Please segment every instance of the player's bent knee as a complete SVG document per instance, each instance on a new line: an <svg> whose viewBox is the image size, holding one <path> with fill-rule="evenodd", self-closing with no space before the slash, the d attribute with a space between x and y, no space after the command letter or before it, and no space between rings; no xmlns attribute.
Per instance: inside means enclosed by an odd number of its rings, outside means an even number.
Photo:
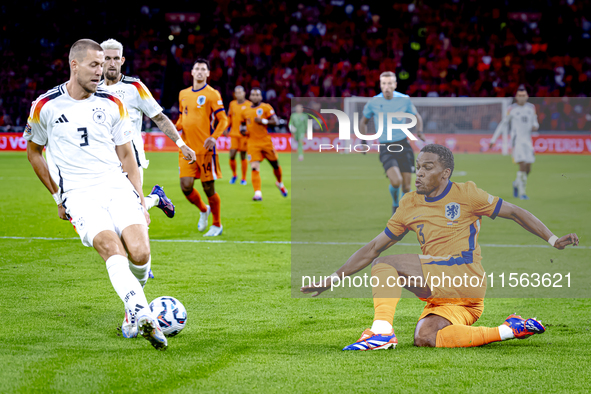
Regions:
<svg viewBox="0 0 591 394"><path fill-rule="evenodd" d="M151 253L149 243L141 240L138 240L134 242L128 242L126 243L128 255L129 259L136 265L144 265L149 261Z"/></svg>
<svg viewBox="0 0 591 394"><path fill-rule="evenodd" d="M184 179L186 178L181 178L180 183L180 185L182 192L186 195L192 194L194 181L192 178Z"/></svg>
<svg viewBox="0 0 591 394"><path fill-rule="evenodd" d="M102 231L94 237L93 242L93 246L99 254L105 261L112 256L116 255L120 255L125 256L126 252L124 247L119 238L114 232L110 231Z"/></svg>
<svg viewBox="0 0 591 394"><path fill-rule="evenodd" d="M136 265L143 265L147 264L150 258L150 252L148 248L148 250L144 250L140 249L133 252L129 251L129 259Z"/></svg>
<svg viewBox="0 0 591 394"><path fill-rule="evenodd" d="M436 335L435 338L431 338L426 336L423 336L419 334L415 336L414 341L414 345L418 347L436 347Z"/></svg>
<svg viewBox="0 0 591 394"><path fill-rule="evenodd" d="M390 177L390 182L393 187L397 188L401 186L402 182L402 180L397 178L394 178Z"/></svg>
<svg viewBox="0 0 591 394"><path fill-rule="evenodd" d="M202 187L203 185L203 189L207 196L210 197L214 195L215 193L215 186L214 181L205 181L207 182L203 182Z"/></svg>

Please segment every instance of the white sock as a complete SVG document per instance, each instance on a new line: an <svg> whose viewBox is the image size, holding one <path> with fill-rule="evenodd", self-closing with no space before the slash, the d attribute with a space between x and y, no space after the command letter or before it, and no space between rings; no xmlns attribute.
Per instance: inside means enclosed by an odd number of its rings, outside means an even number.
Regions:
<svg viewBox="0 0 591 394"><path fill-rule="evenodd" d="M526 172L522 172L522 178L521 183L523 191L523 195L527 194L526 193L527 178L527 174Z"/></svg>
<svg viewBox="0 0 591 394"><path fill-rule="evenodd" d="M150 314L149 306L141 285L129 268L129 263L126 257L119 255L115 255L106 260L106 265L112 285L119 296L124 303L127 311L134 315L140 312L140 314L147 314L141 312L146 312Z"/></svg>
<svg viewBox="0 0 591 394"><path fill-rule="evenodd" d="M158 196L154 194L150 194L150 195L144 197L144 198L146 205L147 210L149 210L155 206L158 205L159 201L159 197Z"/></svg>
<svg viewBox="0 0 591 394"><path fill-rule="evenodd" d="M498 327L501 340L506 340L515 338L514 337L513 330L508 326L503 324L504 325L502 325Z"/></svg>
<svg viewBox="0 0 591 394"><path fill-rule="evenodd" d="M518 195L521 196L525 194L525 187L523 183L523 178L524 180L523 174L524 176L525 172L519 171L517 171L517 179Z"/></svg>
<svg viewBox="0 0 591 394"><path fill-rule="evenodd" d="M389 322L381 320L374 320L373 325L372 323L371 331L375 334L389 334L392 332L393 328L391 324Z"/></svg>
<svg viewBox="0 0 591 394"><path fill-rule="evenodd" d="M520 175L521 171L517 171L516 176L516 180L515 178L514 185L517 186L518 186L521 180L521 179Z"/></svg>
<svg viewBox="0 0 591 394"><path fill-rule="evenodd" d="M142 266L134 265L131 261L127 261L129 262L129 268L130 270L140 283L142 285L142 289L144 287L149 277L149 272L151 268L151 254L148 261L148 262Z"/></svg>

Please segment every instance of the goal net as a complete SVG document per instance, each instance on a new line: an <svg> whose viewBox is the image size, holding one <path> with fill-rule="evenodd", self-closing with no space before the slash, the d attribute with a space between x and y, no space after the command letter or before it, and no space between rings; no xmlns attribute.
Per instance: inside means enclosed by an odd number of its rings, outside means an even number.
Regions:
<svg viewBox="0 0 591 394"><path fill-rule="evenodd" d="M423 119L424 133L445 133L464 134L469 133L488 134L492 135L506 112L507 106L511 104L513 98L492 98L438 97L416 98L410 97L411 101ZM344 111L353 122L353 115L356 111L361 119L364 106L372 98L362 97L349 97L344 99ZM508 130L503 130L502 137L502 154L508 154ZM367 130L369 134L376 131L373 117L369 122Z"/></svg>

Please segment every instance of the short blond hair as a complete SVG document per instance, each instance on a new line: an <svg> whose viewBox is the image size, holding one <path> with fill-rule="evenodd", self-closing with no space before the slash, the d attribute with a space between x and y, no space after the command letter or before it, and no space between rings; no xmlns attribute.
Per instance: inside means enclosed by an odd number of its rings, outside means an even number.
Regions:
<svg viewBox="0 0 591 394"><path fill-rule="evenodd" d="M390 71L386 71L380 74L380 80L383 77L394 77L396 80L396 74L394 72Z"/></svg>
<svg viewBox="0 0 591 394"><path fill-rule="evenodd" d="M85 58L86 54L89 49L94 50L103 51L102 47L96 42L90 39L82 39L75 42L70 49L69 56L69 60L70 64L74 59L80 61Z"/></svg>
<svg viewBox="0 0 591 394"><path fill-rule="evenodd" d="M121 56L123 56L123 45L118 41L114 39L109 39L105 41L103 41L100 45L103 50L118 50L121 52Z"/></svg>

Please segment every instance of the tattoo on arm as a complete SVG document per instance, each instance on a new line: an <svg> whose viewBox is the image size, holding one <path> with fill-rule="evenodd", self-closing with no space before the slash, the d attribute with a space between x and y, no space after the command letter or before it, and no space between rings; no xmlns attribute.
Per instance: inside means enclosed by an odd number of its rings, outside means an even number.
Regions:
<svg viewBox="0 0 591 394"><path fill-rule="evenodd" d="M167 116L161 112L152 118L151 118L156 124L161 131L166 135L175 143L180 137L176 129L176 127Z"/></svg>

